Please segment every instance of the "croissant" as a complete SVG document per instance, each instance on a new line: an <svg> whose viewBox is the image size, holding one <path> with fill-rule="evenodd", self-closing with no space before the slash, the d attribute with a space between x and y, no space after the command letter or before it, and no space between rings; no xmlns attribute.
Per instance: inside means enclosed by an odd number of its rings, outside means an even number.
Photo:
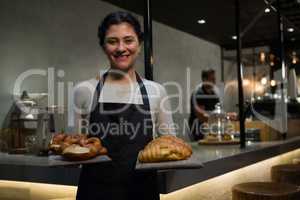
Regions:
<svg viewBox="0 0 300 200"><path fill-rule="evenodd" d="M144 149L139 154L138 158L140 162L155 162L168 161L172 161L183 160L189 158L192 154L192 148L186 143L182 140L174 136L169 135L165 135L158 138L148 143Z"/></svg>

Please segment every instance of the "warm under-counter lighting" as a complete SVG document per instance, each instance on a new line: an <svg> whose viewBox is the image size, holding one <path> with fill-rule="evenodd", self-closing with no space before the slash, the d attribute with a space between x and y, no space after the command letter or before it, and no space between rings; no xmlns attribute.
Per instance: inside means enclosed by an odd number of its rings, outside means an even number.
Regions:
<svg viewBox="0 0 300 200"><path fill-rule="evenodd" d="M76 199L76 195L77 187L75 186L60 185L50 184L39 183L29 182L14 181L0 180L0 199L19 199L38 200L59 199L74 200Z"/></svg>
<svg viewBox="0 0 300 200"><path fill-rule="evenodd" d="M219 200L228 199L232 199L231 196L232 187L236 184L244 182L257 181L270 181L270 171L271 167L280 164L291 163L294 158L299 158L300 154L300 150L298 149L293 151L276 156L253 164L230 172L214 178L198 183L176 191L169 193L165 195L161 195L161 200L174 200L197 199L221 199Z"/></svg>

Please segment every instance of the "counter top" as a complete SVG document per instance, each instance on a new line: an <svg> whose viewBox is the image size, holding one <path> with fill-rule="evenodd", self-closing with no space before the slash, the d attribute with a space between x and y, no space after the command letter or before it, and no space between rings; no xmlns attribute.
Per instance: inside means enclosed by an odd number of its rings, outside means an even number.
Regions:
<svg viewBox="0 0 300 200"><path fill-rule="evenodd" d="M70 164L71 162L60 160L63 158L60 156L54 156L56 155L50 156L41 156L18 154L14 154L0 153L0 165L10 165L25 166L46 167L56 167L66 165L72 165L74 164ZM83 161L81 162L85 163L102 162L106 162L111 160L110 158L105 155L101 155L103 156L98 156L95 158L89 160ZM74 165L78 162L75 161L71 163L76 163ZM60 157L60 159L57 158Z"/></svg>
<svg viewBox="0 0 300 200"><path fill-rule="evenodd" d="M300 137L296 137L282 141L247 143L245 149L240 149L238 145L199 145L195 143L192 144L194 156L198 159L203 163L204 167L200 169L188 170L176 170L164 172L164 177L162 180L166 181L161 186L165 186L161 189L162 193L168 193L209 179L226 173L255 163L293 150L300 148Z"/></svg>
<svg viewBox="0 0 300 200"><path fill-rule="evenodd" d="M247 143L247 148L243 149L239 149L239 145L198 145L195 141L194 143L190 143L193 149L193 156L198 160L203 163L205 163L242 154L245 153L259 150L265 148L277 146L283 144L288 144L294 141L300 141L300 137L298 138L293 138L288 140L282 141L267 142L251 143ZM27 166L48 167L52 167L50 158L46 156L38 156L27 154L16 154L0 153L0 165L14 165Z"/></svg>
<svg viewBox="0 0 300 200"><path fill-rule="evenodd" d="M16 154L0 153L0 164L3 165L12 165L31 166L42 166L46 167L49 166L49 160L47 156L39 156L23 154Z"/></svg>
<svg viewBox="0 0 300 200"><path fill-rule="evenodd" d="M246 149L240 149L238 145L199 145L196 143L191 143L193 150L193 157L203 163L204 167L199 169L171 170L164 170L157 172L159 173L160 187L161 193L168 193L176 190L226 173L278 155L291 151L300 147L300 137L296 137L282 141L249 143L247 143ZM30 155L13 155L4 153L0 153L0 179L7 180L29 181L72 185L77 185L80 172L80 167L50 167L48 157L42 157Z"/></svg>

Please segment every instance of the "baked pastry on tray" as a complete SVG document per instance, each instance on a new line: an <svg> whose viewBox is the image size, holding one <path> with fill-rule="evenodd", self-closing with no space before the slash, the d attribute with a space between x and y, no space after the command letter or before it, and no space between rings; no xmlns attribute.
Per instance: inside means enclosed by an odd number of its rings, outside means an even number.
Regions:
<svg viewBox="0 0 300 200"><path fill-rule="evenodd" d="M184 160L188 158L192 155L192 148L186 143L183 140L171 135L165 135L153 140L147 144L145 148L140 152L138 158L140 162L145 163L154 162L173 161Z"/></svg>
<svg viewBox="0 0 300 200"><path fill-rule="evenodd" d="M79 161L84 160L90 159L99 155L103 155L107 154L107 152L106 148L102 146L100 139L95 137L87 138L87 136L82 134L72 134L68 135L61 133L59 133L54 135L49 145L49 149L55 153L60 154L65 158L69 160Z"/></svg>

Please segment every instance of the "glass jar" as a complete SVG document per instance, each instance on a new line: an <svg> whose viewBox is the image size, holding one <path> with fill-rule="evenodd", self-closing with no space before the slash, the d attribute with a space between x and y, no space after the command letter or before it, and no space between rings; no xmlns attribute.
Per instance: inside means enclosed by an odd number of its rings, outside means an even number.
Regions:
<svg viewBox="0 0 300 200"><path fill-rule="evenodd" d="M223 110L220 103L217 103L215 106L215 110L212 111L208 119L209 135L215 137L219 141L223 140L222 139L223 134L226 132L226 128L228 119L227 120L226 114Z"/></svg>
<svg viewBox="0 0 300 200"><path fill-rule="evenodd" d="M25 140L25 146L27 150L28 153L31 154L37 154L39 151L38 142L37 144L37 139L36 135L30 135L26 137Z"/></svg>

